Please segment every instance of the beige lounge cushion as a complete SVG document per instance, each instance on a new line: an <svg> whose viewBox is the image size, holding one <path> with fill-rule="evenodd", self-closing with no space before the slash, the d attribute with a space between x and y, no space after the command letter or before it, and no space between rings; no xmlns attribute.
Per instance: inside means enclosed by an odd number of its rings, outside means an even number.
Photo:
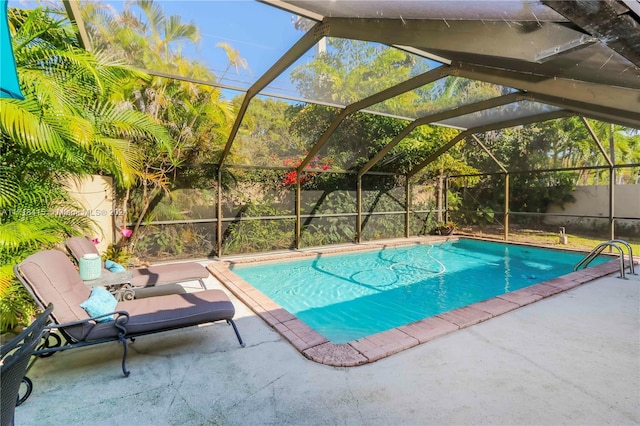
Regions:
<svg viewBox="0 0 640 426"><path fill-rule="evenodd" d="M119 302L116 307L115 311L125 311L131 316L125 325L128 335L142 334L233 318L235 311L233 304L224 291L215 289L191 293L165 295ZM28 257L21 263L19 269L27 284L43 306L54 303L54 310L52 315L58 324L89 319L89 315L80 306L89 296L91 291L81 279L75 267L66 254L56 250L40 251ZM116 336L120 331L116 326L116 321L97 323L90 321L77 327L65 329L71 336L79 341L92 341Z"/></svg>
<svg viewBox="0 0 640 426"><path fill-rule="evenodd" d="M67 323L90 318L85 310L80 306L90 295L91 289L84 284L71 260L63 252L56 250L49 250L36 253L26 258L20 265L20 270L35 296L44 307L51 303L55 306L52 316L58 323ZM69 333L75 338L82 340L92 328L92 324L86 324L75 329L68 329Z"/></svg>
<svg viewBox="0 0 640 426"><path fill-rule="evenodd" d="M135 287L147 287L165 284L172 284L205 279L209 276L207 269L199 263L193 262L186 262L184 263L179 263L156 265L145 267L132 268L133 276L131 280L131 285ZM66 245L73 257L77 260L86 254L93 253L99 254L95 244L86 237L71 237L66 240ZM103 268L103 274L110 274L108 270Z"/></svg>
<svg viewBox="0 0 640 426"><path fill-rule="evenodd" d="M130 283L135 287L142 287L191 281L202 279L206 279L209 275L207 269L199 263L190 262L181 263L154 265L144 268L133 268L133 277Z"/></svg>
<svg viewBox="0 0 640 426"><path fill-rule="evenodd" d="M71 254L77 261L82 258L86 254L100 254L95 244L87 238L83 237L71 237L66 240L65 244Z"/></svg>
<svg viewBox="0 0 640 426"><path fill-rule="evenodd" d="M31 285L33 291L45 307L51 302L55 305L54 318L61 322L70 322L85 319L88 315L79 305L89 297L91 289L85 285L74 265L63 252L56 250L48 250L35 253L23 261L20 266L20 270Z"/></svg>
<svg viewBox="0 0 640 426"><path fill-rule="evenodd" d="M164 285L144 287L134 287L135 299L145 298L150 297L156 297L162 295L187 293L186 289L182 285L178 284L164 284Z"/></svg>
<svg viewBox="0 0 640 426"><path fill-rule="evenodd" d="M182 294L174 294L119 302L116 310L129 312L130 318L125 326L129 334L142 334L159 330L165 330L227 319L232 319L235 313L235 308L226 294L221 290L208 290L204 291ZM87 336L85 340L94 340L117 335L118 331L111 321L111 326L106 323L97 324Z"/></svg>

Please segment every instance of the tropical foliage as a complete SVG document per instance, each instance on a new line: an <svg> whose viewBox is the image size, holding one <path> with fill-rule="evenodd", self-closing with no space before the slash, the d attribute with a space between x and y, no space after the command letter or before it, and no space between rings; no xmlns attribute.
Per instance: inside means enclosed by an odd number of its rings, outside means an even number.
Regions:
<svg viewBox="0 0 640 426"><path fill-rule="evenodd" d="M589 166L607 166L605 157L589 133L587 126L578 118L569 118L485 133L477 136L495 157L491 158L481 149L468 149L463 152L463 157L467 163L485 172L499 171L496 160L511 172L509 205L511 212L544 213L550 203L562 205L572 201L571 191L578 185L608 184L609 169L589 170ZM489 176L470 185L460 182L460 192L467 214L458 215L472 221L473 212L502 211L504 207L504 178L500 176ZM604 148L606 155L619 164L637 164L640 147L640 138L629 129L589 120L588 125L593 129ZM633 167L617 172L617 184L636 183ZM526 216L520 219L521 223L541 222L542 217ZM555 171L559 169L576 169Z"/></svg>
<svg viewBox="0 0 640 426"><path fill-rule="evenodd" d="M63 21L58 21L40 8L31 11L11 9L10 16L16 61L25 101L0 99L0 134L2 146L2 171L0 175L0 205L3 210L0 225L0 254L2 262L0 273L0 305L3 310L1 329L12 328L28 314L28 298L12 278L12 266L34 251L60 243L66 237L88 229L92 223L68 195L64 183L66 179L90 173L110 174L121 187L128 187L139 177L142 157L139 143L150 143L165 147L170 143L169 134L152 117L131 109L127 104L112 101L112 94L122 86L147 77L143 74L132 70L102 54L92 54L79 47L71 35L75 32Z"/></svg>
<svg viewBox="0 0 640 426"><path fill-rule="evenodd" d="M172 144L167 150L152 143L139 144L142 153L140 178L132 188L121 193L121 210L129 213L120 219L124 227L127 222L133 222L133 236L130 241L132 245L145 236L143 224L152 220L154 216L152 206L156 205L164 198L170 199L174 179L178 170L216 162L225 143L233 117L233 106L223 98L219 88L159 77L153 77L140 84L124 88L119 94L134 108L151 116L165 127L172 137ZM217 78L202 63L185 58L180 51L185 45L195 46L200 41L200 30L192 23L184 23L180 16L166 16L160 3L144 0L124 3L123 11L119 12L99 2L83 2L83 17L89 30L93 46L120 58L128 64L142 69L204 81L214 82ZM229 60L229 68L246 67L246 62L229 44L221 43L217 46L224 50Z"/></svg>
<svg viewBox="0 0 640 426"><path fill-rule="evenodd" d="M228 59L227 69L217 76L204 64L182 54L197 48L202 33L194 23L164 13L161 2L134 0L113 6L97 1L79 3L93 54L78 46L74 28L55 11L11 9L11 26L24 101L0 100L1 165L0 174L0 257L0 302L3 330L29 316L30 300L11 280L11 266L33 251L53 245L92 226L66 191L64 180L90 173L113 175L122 214L116 220L130 238L110 247L109 256L131 255L179 257L215 255L214 222L219 201L225 220L222 237L225 254L291 248L295 238L295 206L304 214L301 232L302 246L352 242L356 234L357 190L355 175L383 149L391 148L361 180L364 239L403 236L406 174L412 172L410 233L427 233L443 218L443 210L456 211L457 225L496 222L505 204L503 167L512 172L510 209L522 212L543 212L550 201L570 202L569 192L578 184L608 183L608 169L524 173L532 169L578 168L606 164L605 157L580 119L557 120L476 135L491 156L469 137L419 170L423 162L460 132L454 127L419 125L392 148L388 145L416 118L513 92L511 88L449 76L346 116L299 177L296 170L343 108L440 65L388 46L337 38L319 44L313 60L294 67L289 75L299 94L310 102L284 101L269 97L253 97L220 175L217 167L243 97L214 86L226 74L250 66L229 43L217 43ZM617 163L640 164L640 137L636 131L589 120L607 155ZM630 167L616 171L616 183L638 183L638 169ZM504 115L518 112L521 102L503 107ZM294 191L299 180L304 188L298 200ZM309 28L305 20L295 20L296 28ZM222 195L216 192L221 175Z"/></svg>

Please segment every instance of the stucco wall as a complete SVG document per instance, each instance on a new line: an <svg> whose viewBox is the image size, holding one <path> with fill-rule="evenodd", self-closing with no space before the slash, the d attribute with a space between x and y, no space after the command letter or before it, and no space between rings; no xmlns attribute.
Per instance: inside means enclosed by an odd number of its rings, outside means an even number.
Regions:
<svg viewBox="0 0 640 426"><path fill-rule="evenodd" d="M600 216L607 219L609 215L609 187L605 185L580 186L572 193L575 198L575 203L565 204L563 209L557 205L550 205L547 212L561 214L579 215ZM614 198L614 216L621 217L640 219L640 185L616 185L614 188L615 193ZM566 223L568 218L548 216L545 222L551 224Z"/></svg>
<svg viewBox="0 0 640 426"><path fill-rule="evenodd" d="M113 181L111 177L93 175L83 178L70 180L67 185L70 195L74 197L84 208L84 214L94 221L94 228L90 237L99 239L98 250L102 253L113 240L113 216L115 212L113 202Z"/></svg>

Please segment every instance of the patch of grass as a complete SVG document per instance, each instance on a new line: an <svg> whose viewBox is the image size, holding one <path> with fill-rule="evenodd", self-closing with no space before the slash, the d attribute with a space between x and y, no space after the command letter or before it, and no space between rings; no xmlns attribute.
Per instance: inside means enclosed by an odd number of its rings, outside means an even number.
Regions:
<svg viewBox="0 0 640 426"><path fill-rule="evenodd" d="M509 233L509 241L514 242L519 242L559 248L563 248L579 250L589 252L599 244L609 240L595 237L588 237L583 235L567 234L568 244L564 245L559 242L559 234L547 231L528 229L517 229ZM503 240L503 231L498 229L484 229L480 230L464 229L456 234L463 234L485 238ZM640 241L626 240L632 248L636 260L640 259ZM626 248L623 247L623 252L627 253ZM606 248L604 252L609 252ZM612 252L617 253L615 249Z"/></svg>

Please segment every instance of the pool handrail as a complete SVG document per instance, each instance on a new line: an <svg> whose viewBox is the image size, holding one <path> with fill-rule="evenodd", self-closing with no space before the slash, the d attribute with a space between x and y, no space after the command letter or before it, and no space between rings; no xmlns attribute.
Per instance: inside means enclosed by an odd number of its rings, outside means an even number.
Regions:
<svg viewBox="0 0 640 426"><path fill-rule="evenodd" d="M618 243L623 245L627 248L629 255L630 266L629 267L629 273L633 275L637 275L635 272L633 253L633 251L631 245L627 242L621 239L614 239L609 242L614 243Z"/></svg>
<svg viewBox="0 0 640 426"><path fill-rule="evenodd" d="M619 251L620 273L620 279L627 279L625 275L624 253L619 244L623 244L629 249L630 263L630 273L635 274L634 270L632 250L630 245L626 241L616 239L605 242L599 244L573 268L575 272L581 267L585 268L607 247L613 247Z"/></svg>

